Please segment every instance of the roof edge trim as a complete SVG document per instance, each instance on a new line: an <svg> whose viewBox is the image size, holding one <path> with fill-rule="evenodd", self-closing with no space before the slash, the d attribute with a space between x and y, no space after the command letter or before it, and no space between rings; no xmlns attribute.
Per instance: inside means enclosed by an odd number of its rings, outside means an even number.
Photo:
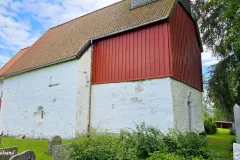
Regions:
<svg viewBox="0 0 240 160"><path fill-rule="evenodd" d="M169 16L167 16L157 19L144 23L140 24L141 25L136 25L131 27L116 31L110 33L97 37L92 38L92 41L98 40L104 38L105 38L118 34L122 33L138 28L148 25L153 23L158 22L165 20L168 20L169 18Z"/></svg>
<svg viewBox="0 0 240 160"><path fill-rule="evenodd" d="M76 58L80 59L78 58L82 58L81 57L88 49L91 45L92 43L92 39L88 40L86 44L77 52L76 57Z"/></svg>
<svg viewBox="0 0 240 160"><path fill-rule="evenodd" d="M0 78L6 78L16 75L28 72L39 69L43 68L57 64L61 63L75 59L76 59L76 56L72 56L72 57L67 58L57 61L43 65L36 67L20 71L4 75L0 76Z"/></svg>

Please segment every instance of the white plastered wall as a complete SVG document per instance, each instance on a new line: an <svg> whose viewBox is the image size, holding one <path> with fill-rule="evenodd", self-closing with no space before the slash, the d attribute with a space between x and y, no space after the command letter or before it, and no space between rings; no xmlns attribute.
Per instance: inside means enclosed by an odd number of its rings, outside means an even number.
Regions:
<svg viewBox="0 0 240 160"><path fill-rule="evenodd" d="M113 83L107 84L98 84L92 86L92 113L91 117L92 119L91 123L92 127L98 130L104 131L105 130L116 133L120 131L120 129L125 128L130 128L134 129L136 125L142 122L146 122L146 125L151 125L165 131L170 128L173 128L173 111L171 93L171 78L164 78L162 79L157 79L140 81L130 82Z"/></svg>
<svg viewBox="0 0 240 160"><path fill-rule="evenodd" d="M3 100L1 114L1 128L6 135L13 136L20 134L24 134L28 137L37 138L48 138L55 135L59 135L63 138L71 138L75 137L76 114L77 88L77 76L78 60L63 63L45 68L4 79L3 92ZM41 120L37 110L42 105L44 113Z"/></svg>
<svg viewBox="0 0 240 160"><path fill-rule="evenodd" d="M3 83L0 79L0 98L1 98L3 90ZM1 124L2 118L2 113L0 109L0 133L2 130L2 122Z"/></svg>
<svg viewBox="0 0 240 160"><path fill-rule="evenodd" d="M191 100L193 109L192 117L193 125L193 131L201 132L204 131L203 118L202 96L202 92L201 92L194 88L181 82L174 79L171 79L171 86L173 102L174 114L174 127L180 131L189 131L189 112L188 101Z"/></svg>
<svg viewBox="0 0 240 160"><path fill-rule="evenodd" d="M4 83L0 85L0 90L3 89L3 98L2 109L0 112L0 131L3 130L5 135L14 136L18 134L24 134L30 138L49 138L55 135L60 135L61 137L66 139L73 138L78 134L86 132L88 124L90 90L91 64L91 56L92 48L91 46L80 59L67 62L55 65L30 72L29 72L4 79ZM41 113L37 112L39 107L43 107L44 114L43 115L43 119L41 119Z"/></svg>
<svg viewBox="0 0 240 160"><path fill-rule="evenodd" d="M89 118L90 98L91 82L91 78L92 54L92 47L90 47L80 59L78 65L78 78L77 95L77 99L76 118L76 136L80 134L86 134L88 131Z"/></svg>

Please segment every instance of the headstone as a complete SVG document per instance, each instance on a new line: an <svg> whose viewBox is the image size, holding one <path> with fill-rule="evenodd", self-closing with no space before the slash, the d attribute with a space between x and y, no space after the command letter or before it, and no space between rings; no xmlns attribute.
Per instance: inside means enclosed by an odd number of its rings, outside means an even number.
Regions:
<svg viewBox="0 0 240 160"><path fill-rule="evenodd" d="M12 156L9 160L36 160L35 153L32 151L28 150L20 154Z"/></svg>
<svg viewBox="0 0 240 160"><path fill-rule="evenodd" d="M52 155L52 149L54 145L61 145L62 144L62 140L60 136L56 136L52 137L49 141L48 139L48 154Z"/></svg>
<svg viewBox="0 0 240 160"><path fill-rule="evenodd" d="M57 145L53 146L52 153L52 160L68 160L70 156L70 153L68 149L69 149L70 145L71 144L66 144L62 145Z"/></svg>
<svg viewBox="0 0 240 160"><path fill-rule="evenodd" d="M1 143L1 137L0 139L0 145Z"/></svg>
<svg viewBox="0 0 240 160"><path fill-rule="evenodd" d="M24 134L20 134L18 135L14 138L20 139L24 139L25 137L25 135Z"/></svg>
<svg viewBox="0 0 240 160"><path fill-rule="evenodd" d="M236 104L234 107L234 115L235 123L236 137L236 141L239 145L240 143L240 107Z"/></svg>
<svg viewBox="0 0 240 160"><path fill-rule="evenodd" d="M0 136L3 136L3 131L0 131Z"/></svg>
<svg viewBox="0 0 240 160"><path fill-rule="evenodd" d="M235 134L236 130L235 127L235 123L233 121L232 124L232 130Z"/></svg>
<svg viewBox="0 0 240 160"><path fill-rule="evenodd" d="M18 148L16 147L13 147L9 148L0 148L0 160L9 160L9 158L17 154Z"/></svg>
<svg viewBox="0 0 240 160"><path fill-rule="evenodd" d="M233 156L234 160L240 160L240 144L234 143L233 146Z"/></svg>

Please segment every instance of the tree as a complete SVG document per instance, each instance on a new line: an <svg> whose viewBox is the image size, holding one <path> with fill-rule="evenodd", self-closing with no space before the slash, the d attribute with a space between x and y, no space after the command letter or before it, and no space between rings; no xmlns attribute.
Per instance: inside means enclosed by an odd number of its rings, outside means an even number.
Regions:
<svg viewBox="0 0 240 160"><path fill-rule="evenodd" d="M207 1L203 0L196 0L193 4L193 10L197 16L197 20L200 27L200 31L204 45L213 52L214 56L218 57L222 60L219 63L211 67L209 73L208 89L208 93L209 97L214 104L217 109L223 111L224 116L226 116L228 120L233 120L233 107L235 103L240 104L240 0L211 0Z"/></svg>

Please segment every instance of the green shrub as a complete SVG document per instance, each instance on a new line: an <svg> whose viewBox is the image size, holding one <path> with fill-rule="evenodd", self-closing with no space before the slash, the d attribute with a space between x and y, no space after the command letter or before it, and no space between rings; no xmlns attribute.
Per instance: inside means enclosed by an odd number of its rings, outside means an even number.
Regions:
<svg viewBox="0 0 240 160"><path fill-rule="evenodd" d="M205 159L211 159L213 155L213 152L207 148L207 138L204 136L200 135L196 133L189 132L189 133L182 134L184 133L178 133L178 142L180 146L178 147L180 147L176 152L176 153L185 157L185 158L192 157L202 157Z"/></svg>
<svg viewBox="0 0 240 160"><path fill-rule="evenodd" d="M202 156L198 157L190 157L186 158L183 156L177 155L173 153L166 153L156 152L152 154L147 160L187 160L185 159L190 160L204 160L204 158L200 157Z"/></svg>
<svg viewBox="0 0 240 160"><path fill-rule="evenodd" d="M174 153L164 153L156 152L152 154L147 160L185 160L185 158L181 156L173 154Z"/></svg>
<svg viewBox="0 0 240 160"><path fill-rule="evenodd" d="M124 147L128 149L129 151L129 148L133 148L138 158L143 159L147 158L148 157L153 153L156 151L158 151L165 152L167 149L167 147L163 140L164 136L165 135L155 128L150 126L145 126L145 124L143 122L142 124L137 126L136 129L137 130L125 130L121 131L120 136L122 140L124 143Z"/></svg>
<svg viewBox="0 0 240 160"><path fill-rule="evenodd" d="M81 136L71 144L70 149L70 160L129 160L138 159L136 156L136 152L134 148L126 148L125 145L126 145L124 141L120 139L120 137L121 136L108 133L97 133L93 132L95 133L91 133L91 136Z"/></svg>
<svg viewBox="0 0 240 160"><path fill-rule="evenodd" d="M150 160L159 158L168 160L169 159L177 159L181 160L182 158L192 160L192 157L201 157L193 160L198 160L202 158L207 159L211 159L213 154L207 147L207 141L205 136L200 135L196 133L181 133L173 130L165 134L161 132L157 129L151 126L147 126L143 123L135 128L137 130L125 130L121 131L120 135L115 135L107 133L93 133L90 137L82 136L73 142L70 148L70 159L73 160L139 160L148 159Z"/></svg>
<svg viewBox="0 0 240 160"><path fill-rule="evenodd" d="M212 122L211 118L205 118L204 121L204 126L206 134L215 134L217 131L217 127L215 123L216 122Z"/></svg>
<svg viewBox="0 0 240 160"><path fill-rule="evenodd" d="M206 137L207 137L207 136L206 132L202 132L198 134Z"/></svg>
<svg viewBox="0 0 240 160"><path fill-rule="evenodd" d="M178 155L180 155L186 158L191 157L202 157L206 159L210 159L214 155L213 154L207 147L207 140L206 136L198 135L200 134L189 132L191 133L183 133L175 131L174 130L170 131L166 134L161 133L160 131L155 128L151 127L147 127L143 124L139 125L141 126L137 126L137 130L130 132L132 131L125 131L121 133L121 136L123 140L127 142L124 146L127 148L135 148L136 153L138 158L142 159L147 158L155 152L166 153L174 153Z"/></svg>
<svg viewBox="0 0 240 160"><path fill-rule="evenodd" d="M82 136L78 138L75 142L73 142L70 148L70 159L75 160L86 160L109 159L113 160L116 159L117 155L118 148L119 138L113 135L107 134L103 133L105 134L95 134L89 137L85 136Z"/></svg>

